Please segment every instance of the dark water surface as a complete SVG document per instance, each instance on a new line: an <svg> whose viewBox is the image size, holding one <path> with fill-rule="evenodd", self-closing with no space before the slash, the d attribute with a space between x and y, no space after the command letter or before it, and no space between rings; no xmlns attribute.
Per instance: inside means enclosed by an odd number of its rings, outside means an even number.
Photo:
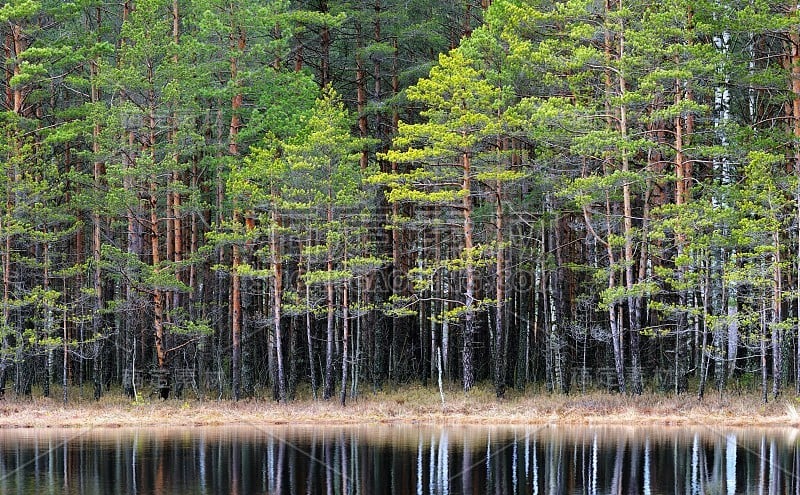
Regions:
<svg viewBox="0 0 800 495"><path fill-rule="evenodd" d="M693 494L800 493L800 431L793 429L768 429L559 427L532 427L512 428L387 426L383 427L248 427L226 428L83 430L24 430L0 431L0 494L221 494L540 494Z"/></svg>

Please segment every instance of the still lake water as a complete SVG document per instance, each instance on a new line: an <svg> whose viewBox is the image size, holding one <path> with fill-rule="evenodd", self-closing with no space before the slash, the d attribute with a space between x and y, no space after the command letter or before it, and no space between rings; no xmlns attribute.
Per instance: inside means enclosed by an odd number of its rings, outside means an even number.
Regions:
<svg viewBox="0 0 800 495"><path fill-rule="evenodd" d="M800 493L800 429L770 429L562 427L485 428L479 427L419 427L413 425L377 427L267 427L88 430L0 430L0 494L107 494L116 493L161 495L184 494L411 494L490 494L501 495L534 494L796 494Z"/></svg>

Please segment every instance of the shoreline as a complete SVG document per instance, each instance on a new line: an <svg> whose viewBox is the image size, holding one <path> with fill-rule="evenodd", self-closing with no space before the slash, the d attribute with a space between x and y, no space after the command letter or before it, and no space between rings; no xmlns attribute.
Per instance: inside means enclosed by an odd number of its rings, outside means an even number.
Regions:
<svg viewBox="0 0 800 495"><path fill-rule="evenodd" d="M7 398L0 401L0 429L43 428L199 427L258 425L263 426L298 425L378 425L411 424L438 426L461 425L499 426L552 425L665 426L800 427L800 403L790 392L764 405L754 394L710 396L700 401L692 395L673 396L649 393L634 397L602 392L570 396L513 392L507 399L497 400L486 389L468 393L449 391L443 407L437 390L418 387L404 387L391 392L366 393L342 407L337 400L319 401L303 398L284 404L264 399L249 399L240 401L199 399L195 397L180 399L132 401L121 395L109 394L98 402L88 399L77 399L65 406L56 398Z"/></svg>

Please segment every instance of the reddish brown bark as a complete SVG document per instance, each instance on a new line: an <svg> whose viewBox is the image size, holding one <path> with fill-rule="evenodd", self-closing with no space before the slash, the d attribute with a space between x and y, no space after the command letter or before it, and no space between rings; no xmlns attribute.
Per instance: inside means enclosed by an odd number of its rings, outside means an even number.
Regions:
<svg viewBox="0 0 800 495"><path fill-rule="evenodd" d="M231 296L230 300L231 310L232 393L234 400L239 400L241 393L241 343L242 321L241 280L238 270L241 264L241 249L235 242L232 251ZM230 73L231 80L237 89L234 94L231 101L231 117L229 129L229 140L228 151L231 156L239 156L238 134L242 125L240 113L243 102L243 95L239 88L239 61L238 54L244 51L247 41L245 32L242 26L231 26L231 32L230 41L232 50L239 51L230 58ZM241 220L239 211L234 207L233 220L234 226L238 226Z"/></svg>
<svg viewBox="0 0 800 495"><path fill-rule="evenodd" d="M792 94L791 109L792 117L791 121L792 133L795 139L793 162L794 172L796 176L800 177L800 33L795 29L791 29L789 39L790 45L789 49L790 57L790 85ZM795 193L797 221L800 221L800 185ZM800 321L798 321L798 332L796 349L796 363L800 363ZM796 366L795 386L796 392L800 392L800 365ZM795 283L798 290L797 307L800 314L800 275ZM800 267L800 230L797 237L798 250L796 254L798 267ZM797 13L797 6L793 3L790 9L790 15Z"/></svg>

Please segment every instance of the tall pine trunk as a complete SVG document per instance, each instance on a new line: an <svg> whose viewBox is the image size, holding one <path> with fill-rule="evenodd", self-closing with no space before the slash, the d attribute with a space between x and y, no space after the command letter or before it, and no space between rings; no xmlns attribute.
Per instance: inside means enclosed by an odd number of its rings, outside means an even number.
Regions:
<svg viewBox="0 0 800 495"><path fill-rule="evenodd" d="M326 283L326 305L327 309L326 330L326 359L324 376L323 395L323 400L328 400L333 396L334 386L334 362L335 340L335 295L334 284L331 279L333 274L333 256L332 247L328 245L326 268L328 275L328 280ZM332 207L330 204L327 209L327 219L329 226L333 220L333 212Z"/></svg>
<svg viewBox="0 0 800 495"><path fill-rule="evenodd" d="M623 221L625 272L625 285L627 293L628 317L630 336L632 388L633 393L638 395L642 393L642 384L640 356L640 298L633 294L636 281L634 277L635 269L633 226L632 196L629 179L624 181L623 188ZM627 108L624 103L619 106L619 129L622 140L628 140L628 127ZM620 98L624 99L627 92L627 79L621 71L619 77L619 88ZM623 59L625 51L624 25L620 21L619 58ZM622 173L627 174L630 170L630 162L627 150L622 152Z"/></svg>
<svg viewBox="0 0 800 495"><path fill-rule="evenodd" d="M310 284L304 282L304 275L311 271L311 265L310 258L303 255L305 244L301 241L298 247L298 251L300 254L297 267L298 271L297 282L297 295L303 294L305 303L304 314L304 320L309 376L312 392L313 399L317 401L318 395L318 390L314 348L313 323L311 305L311 289ZM310 239L308 243L310 246Z"/></svg>
<svg viewBox="0 0 800 495"><path fill-rule="evenodd" d="M162 379L159 383L159 392L162 398L168 398L169 392L169 385L167 379L167 373L166 346L164 328L164 310L165 306L164 291L158 287L153 287L153 327L155 339L154 343L156 352L157 364L159 371L162 375ZM151 182L149 200L151 230L150 235L152 264L155 272L159 272L161 263L159 247L160 241L160 233L157 205L157 196L155 184Z"/></svg>
<svg viewBox="0 0 800 495"><path fill-rule="evenodd" d="M346 405L346 400L348 384L349 358L350 331L349 313L349 284L346 280L342 292L342 371L340 401L342 406Z"/></svg>
<svg viewBox="0 0 800 495"><path fill-rule="evenodd" d="M242 375L241 356L242 309L241 278L238 270L241 263L241 252L239 246L234 244L232 251L231 295L230 301L231 309L231 379L233 399L238 401L241 396L241 379ZM235 55L230 58L230 75L232 83L236 88L231 100L231 118L229 128L228 154L236 158L239 154L238 136L242 123L240 113L243 102L243 95L240 88L239 73L239 59ZM231 26L230 44L232 50L240 53L246 48L246 36L244 30L241 26ZM236 227L240 223L239 212L234 209L233 222Z"/></svg>
<svg viewBox="0 0 800 495"><path fill-rule="evenodd" d="M283 276L283 268L281 244L278 231L281 227L281 220L275 205L272 211L272 223L270 237L273 278L273 323L277 374L277 382L278 400L284 403L287 399L286 381L284 371L283 340L281 320L282 320ZM273 190L273 198L277 199L278 192Z"/></svg>
<svg viewBox="0 0 800 495"><path fill-rule="evenodd" d="M622 330L620 326L620 319L618 314L620 310L616 297L612 296L608 304L608 314L610 326L616 376L620 393L624 393L626 389L624 367L624 351ZM612 67L614 47L614 34L610 28L606 28L604 32L604 49L605 61L607 66L604 72L604 90L605 94L604 105L606 112L606 126L611 130L614 125L614 115L619 112L619 108L613 108L612 103L614 93L613 72ZM606 244L609 270L608 283L608 289L611 294L617 285L616 274L617 264L614 246L608 241ZM607 192L606 197L606 213L605 218L607 239L611 240L614 234L611 223L612 212L611 199ZM613 0L605 0L604 8L606 17L611 17ZM611 163L606 158L603 163L604 175L610 174ZM620 58L622 54L622 41L620 41ZM620 78L620 88L624 87L621 76ZM617 115L620 121L622 116ZM621 31L619 35L622 40Z"/></svg>
<svg viewBox="0 0 800 495"><path fill-rule="evenodd" d="M102 222L98 205L91 214L92 222L92 275L91 279L93 294L92 330L94 335L99 335L102 329L103 317L103 293L102 289L103 285L101 265L102 235ZM94 156L93 165L93 182L95 194L100 194L105 171L103 162L99 160L101 150L100 141L101 128L99 119L93 123L92 132L92 151ZM98 61L93 59L90 63L91 95L91 103L96 104L100 103L101 97L98 79L99 73L99 66ZM95 399L99 400L102 393L102 387L98 376L100 372L100 366L102 359L102 346L100 342L96 344L95 363ZM101 14L102 10L98 7L95 12L98 32L101 25ZM68 363L67 345L65 340L65 363ZM68 328L65 326L65 339ZM68 373L65 367L64 374Z"/></svg>
<svg viewBox="0 0 800 495"><path fill-rule="evenodd" d="M462 370L463 376L463 389L468 392L475 384L476 378L475 359L474 355L476 327L475 314L475 275L473 234L471 180L471 157L465 152L462 156L462 170L463 174L461 188L462 192L463 226L466 286L464 295L465 299Z"/></svg>
<svg viewBox="0 0 800 495"><path fill-rule="evenodd" d="M792 162L795 176L800 178L800 32L796 29L789 29L789 49L790 87L792 96L791 107L791 131L794 138ZM795 329L797 333L795 363L795 392L800 395L800 182L799 180L794 193L794 199L796 206L796 224L797 229L795 243L795 268L798 273L796 280L796 288L797 293L795 301L797 322ZM789 15L795 15L798 9L797 4L792 3L789 10Z"/></svg>
<svg viewBox="0 0 800 495"><path fill-rule="evenodd" d="M772 235L774 252L772 256L773 260L772 273L773 277L772 284L770 325L771 329L773 386L772 391L773 398L777 399L781 391L783 372L783 332L781 324L782 322L782 295L783 297L782 285L783 281L781 268L780 245L780 232L774 231Z"/></svg>
<svg viewBox="0 0 800 495"><path fill-rule="evenodd" d="M498 398L504 397L506 386L507 352L506 291L506 273L504 225L503 197L504 193L501 180L497 179L495 186L495 230L496 257L495 266L496 275L495 286L495 340L494 344L495 352L494 367L495 393Z"/></svg>
<svg viewBox="0 0 800 495"><path fill-rule="evenodd" d="M241 367L242 353L241 345L242 317L241 278L238 272L241 265L241 248L235 243L232 248L231 289L230 301L231 309L231 376L232 396L234 401L238 401L241 397L242 365ZM240 220L238 211L234 210L233 217L234 225L238 225Z"/></svg>

